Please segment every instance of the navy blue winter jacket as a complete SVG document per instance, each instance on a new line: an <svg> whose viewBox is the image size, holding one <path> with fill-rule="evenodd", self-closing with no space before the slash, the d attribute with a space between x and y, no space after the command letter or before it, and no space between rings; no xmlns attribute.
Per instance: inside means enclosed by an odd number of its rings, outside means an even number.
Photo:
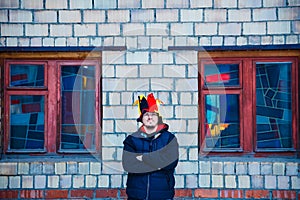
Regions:
<svg viewBox="0 0 300 200"><path fill-rule="evenodd" d="M127 186L126 191L129 200L132 199L155 200L159 200L172 199L174 196L174 187L175 183L174 174L174 170L178 162L178 145L176 137L168 131L168 125L164 124L161 124L156 132L150 135L143 132L143 126L136 132L128 136L124 141L124 145L122 161L124 170L128 172ZM135 157L139 155L143 155L143 158L141 162Z"/></svg>

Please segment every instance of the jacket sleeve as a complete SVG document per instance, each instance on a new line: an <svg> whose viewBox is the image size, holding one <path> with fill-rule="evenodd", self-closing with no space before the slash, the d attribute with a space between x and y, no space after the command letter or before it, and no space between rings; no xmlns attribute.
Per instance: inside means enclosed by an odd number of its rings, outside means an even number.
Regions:
<svg viewBox="0 0 300 200"><path fill-rule="evenodd" d="M166 170L174 170L178 163L179 154L178 149L178 143L176 138L173 134L167 145L163 148L153 152L149 153L143 154L143 162L148 165L157 170L159 169Z"/></svg>
<svg viewBox="0 0 300 200"><path fill-rule="evenodd" d="M146 173L151 172L157 170L156 168L153 168L153 166L149 165L144 162L140 161L136 158L138 155L142 155L141 153L137 153L132 140L130 136L126 138L123 143L124 145L122 157L122 163L124 170L130 173Z"/></svg>

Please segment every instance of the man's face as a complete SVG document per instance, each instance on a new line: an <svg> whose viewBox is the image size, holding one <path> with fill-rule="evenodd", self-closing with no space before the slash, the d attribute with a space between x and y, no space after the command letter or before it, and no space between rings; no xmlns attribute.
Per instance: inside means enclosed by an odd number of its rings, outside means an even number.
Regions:
<svg viewBox="0 0 300 200"><path fill-rule="evenodd" d="M151 128L153 128L158 125L158 114L154 112L147 112L143 115L142 119L142 123L143 121L144 126Z"/></svg>

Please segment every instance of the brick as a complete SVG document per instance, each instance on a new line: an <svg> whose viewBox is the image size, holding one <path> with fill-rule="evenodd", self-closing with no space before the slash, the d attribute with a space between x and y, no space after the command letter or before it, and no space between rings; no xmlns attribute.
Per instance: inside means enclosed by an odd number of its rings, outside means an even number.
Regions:
<svg viewBox="0 0 300 200"><path fill-rule="evenodd" d="M215 1L214 8L236 8L237 6L237 1L225 0L221 0L223 1Z"/></svg>
<svg viewBox="0 0 300 200"><path fill-rule="evenodd" d="M223 24L219 24L219 35L241 35L241 24L239 23L221 23Z"/></svg>
<svg viewBox="0 0 300 200"><path fill-rule="evenodd" d="M137 77L138 71L138 67L135 65L120 65L116 67L116 76L119 77L125 78L126 77ZM120 104L120 103L121 102L117 103Z"/></svg>
<svg viewBox="0 0 300 200"><path fill-rule="evenodd" d="M148 64L149 58L149 52L127 52L127 57L126 57L127 59L126 60L127 64Z"/></svg>
<svg viewBox="0 0 300 200"><path fill-rule="evenodd" d="M73 178L73 188L83 188L84 186L84 176L82 175L74 175Z"/></svg>
<svg viewBox="0 0 300 200"><path fill-rule="evenodd" d="M85 187L90 188L94 188L98 185L97 184L96 176L87 175L85 178L85 183L86 183Z"/></svg>
<svg viewBox="0 0 300 200"><path fill-rule="evenodd" d="M260 173L260 163L258 162L249 162L248 167L249 175L259 175Z"/></svg>
<svg viewBox="0 0 300 200"><path fill-rule="evenodd" d="M110 175L117 174L122 174L124 171L122 165L123 164L119 161L104 161L103 164L103 173L106 174L112 174ZM123 141L125 138L122 140Z"/></svg>
<svg viewBox="0 0 300 200"><path fill-rule="evenodd" d="M91 9L92 7L92 1L80 0L69 0L70 2L70 9Z"/></svg>
<svg viewBox="0 0 300 200"><path fill-rule="evenodd" d="M177 79L175 82L176 86L175 84L175 91L197 91L197 85L196 81L198 80L192 78L190 79ZM188 114L187 112L188 116L195 117L195 113L190 113ZM190 108L189 111L191 111Z"/></svg>
<svg viewBox="0 0 300 200"><path fill-rule="evenodd" d="M0 163L0 175L16 175L17 173L17 163Z"/></svg>
<svg viewBox="0 0 300 200"><path fill-rule="evenodd" d="M284 0L264 0L263 3L263 7L282 7L286 6L286 1Z"/></svg>
<svg viewBox="0 0 300 200"><path fill-rule="evenodd" d="M78 163L74 161L70 161L66 163L67 167L66 165L66 171L67 169L66 173L69 174L77 174L78 172L78 165L77 165Z"/></svg>
<svg viewBox="0 0 300 200"><path fill-rule="evenodd" d="M276 18L276 8L266 8L264 9L261 8L257 9L253 9L252 12L253 17L253 21L267 21L276 20L277 16Z"/></svg>
<svg viewBox="0 0 300 200"><path fill-rule="evenodd" d="M123 28L123 35L126 36L134 36L143 35L145 31L145 29L144 24L140 23L130 23L128 24L124 24L122 28Z"/></svg>
<svg viewBox="0 0 300 200"><path fill-rule="evenodd" d="M22 184L22 188L33 188L33 176L22 176L22 181L21 179Z"/></svg>
<svg viewBox="0 0 300 200"><path fill-rule="evenodd" d="M0 22L8 22L8 11L6 10L0 10Z"/></svg>
<svg viewBox="0 0 300 200"><path fill-rule="evenodd" d="M186 178L186 188L197 188L198 186L198 180L197 175L187 175Z"/></svg>
<svg viewBox="0 0 300 200"><path fill-rule="evenodd" d="M18 191L16 190L0 190L0 198L3 199L18 199Z"/></svg>
<svg viewBox="0 0 300 200"><path fill-rule="evenodd" d="M118 194L118 190L116 189L99 189L97 190L96 191L96 198L116 198Z"/></svg>
<svg viewBox="0 0 300 200"><path fill-rule="evenodd" d="M156 12L156 22L178 22L179 18L178 17L178 9L157 9Z"/></svg>
<svg viewBox="0 0 300 200"><path fill-rule="evenodd" d="M236 176L232 175L229 175L225 176L225 188L236 188L237 186L236 180Z"/></svg>
<svg viewBox="0 0 300 200"><path fill-rule="evenodd" d="M167 36L169 33L168 25L165 23L150 23L146 24L146 35L157 36Z"/></svg>
<svg viewBox="0 0 300 200"><path fill-rule="evenodd" d="M277 176L278 188L279 189L290 189L290 178L287 176Z"/></svg>
<svg viewBox="0 0 300 200"><path fill-rule="evenodd" d="M270 34L287 34L291 32L290 22L268 22L267 25L268 30L267 33Z"/></svg>
<svg viewBox="0 0 300 200"><path fill-rule="evenodd" d="M97 162L91 162L90 165L90 173L95 175L99 175L101 172L101 163Z"/></svg>
<svg viewBox="0 0 300 200"><path fill-rule="evenodd" d="M260 0L254 0L250 1L244 0L238 0L238 8L254 8L261 7L262 5L262 1Z"/></svg>
<svg viewBox="0 0 300 200"><path fill-rule="evenodd" d="M34 177L34 188L46 188L46 176L44 175L38 175Z"/></svg>
<svg viewBox="0 0 300 200"><path fill-rule="evenodd" d="M33 18L32 16L32 12L28 11L20 10L10 10L9 13L9 21L12 22L32 22Z"/></svg>
<svg viewBox="0 0 300 200"><path fill-rule="evenodd" d="M263 188L264 183L263 180L263 176L257 175L253 175L255 176L251 176L252 189L253 188Z"/></svg>
<svg viewBox="0 0 300 200"><path fill-rule="evenodd" d="M224 186L224 179L223 181L224 177L221 175L212 175L212 187L215 188L223 188Z"/></svg>
<svg viewBox="0 0 300 200"><path fill-rule="evenodd" d="M140 8L140 0L128 0L126 1L122 0L118 0L118 8Z"/></svg>
<svg viewBox="0 0 300 200"><path fill-rule="evenodd" d="M105 82L103 84L103 91L123 91L125 88L125 79L120 80L116 79L105 79ZM110 113L106 112L104 116L108 117L106 118L115 117L119 117L113 114L117 112L108 112ZM126 113L120 112L121 116L122 116ZM114 111L113 109L112 111Z"/></svg>
<svg viewBox="0 0 300 200"><path fill-rule="evenodd" d="M58 15L59 17L59 22L64 23L72 23L81 22L81 15L80 11L76 10L71 10L73 11L68 10L68 11L61 10Z"/></svg>
<svg viewBox="0 0 300 200"><path fill-rule="evenodd" d="M20 192L20 196L21 198L30 199L40 199L44 198L44 191L42 190L21 190Z"/></svg>
<svg viewBox="0 0 300 200"><path fill-rule="evenodd" d="M1 24L1 36L22 36L23 34L23 25L19 24Z"/></svg>
<svg viewBox="0 0 300 200"><path fill-rule="evenodd" d="M105 188L109 187L109 175L101 175L99 176L98 177L98 187L101 188Z"/></svg>
<svg viewBox="0 0 300 200"><path fill-rule="evenodd" d="M61 175L59 178L59 187L62 188L71 188L72 184L72 176L70 175Z"/></svg>
<svg viewBox="0 0 300 200"><path fill-rule="evenodd" d="M108 17L108 22L129 22L129 10L108 10L107 15L108 15L107 19Z"/></svg>
<svg viewBox="0 0 300 200"><path fill-rule="evenodd" d="M131 21L134 22L144 22L142 23L149 22L153 22L154 20L154 10L147 10L143 9L145 10L132 10L131 13Z"/></svg>
<svg viewBox="0 0 300 200"><path fill-rule="evenodd" d="M169 52L152 52L151 55L151 64L172 64L173 62L173 54Z"/></svg>
<svg viewBox="0 0 300 200"><path fill-rule="evenodd" d="M248 170L247 163L245 162L237 162L236 165L236 174L239 174L237 175L242 174L247 174Z"/></svg>
<svg viewBox="0 0 300 200"><path fill-rule="evenodd" d="M19 0L15 0L5 1L2 0L1 3L1 8L19 8Z"/></svg>
<svg viewBox="0 0 300 200"><path fill-rule="evenodd" d="M268 190L246 190L245 193L245 198L256 198L254 199L269 198L270 196L270 194Z"/></svg>
<svg viewBox="0 0 300 200"><path fill-rule="evenodd" d="M190 10L192 9L182 9L180 12L180 16L181 16L180 20L183 22L199 22L203 21L203 10L201 9L196 9Z"/></svg>
<svg viewBox="0 0 300 200"><path fill-rule="evenodd" d="M242 175L240 176L238 176L238 188L250 188L250 176Z"/></svg>
<svg viewBox="0 0 300 200"><path fill-rule="evenodd" d="M242 190L221 190L220 193L220 197L223 198L227 198L240 199L244 198L244 191Z"/></svg>
<svg viewBox="0 0 300 200"><path fill-rule="evenodd" d="M293 33L298 34L300 33L300 21L293 21L292 24L292 29Z"/></svg>
<svg viewBox="0 0 300 200"><path fill-rule="evenodd" d="M213 10L205 10L204 13L204 21L207 22L225 22L226 20L226 10L224 9L215 9Z"/></svg>
<svg viewBox="0 0 300 200"><path fill-rule="evenodd" d="M111 188L120 188L122 184L122 175L111 175L111 179L110 180L111 184Z"/></svg>
<svg viewBox="0 0 300 200"><path fill-rule="evenodd" d="M29 163L18 163L18 174L29 174ZM1 170L2 172L2 168L1 166Z"/></svg>
<svg viewBox="0 0 300 200"><path fill-rule="evenodd" d="M213 0L201 0L203 1L195 0L190 0L190 7L193 8L212 8L213 2Z"/></svg>
<svg viewBox="0 0 300 200"><path fill-rule="evenodd" d="M218 28L218 24L216 23L196 23L195 26L195 35L216 35L217 33Z"/></svg>
<svg viewBox="0 0 300 200"><path fill-rule="evenodd" d="M293 176L292 175L291 180L292 189L298 189L299 191L300 187L300 177L298 176Z"/></svg>
<svg viewBox="0 0 300 200"><path fill-rule="evenodd" d="M188 8L189 6L189 0L174 0L176 1L172 0L166 0L166 7L169 8Z"/></svg>
<svg viewBox="0 0 300 200"><path fill-rule="evenodd" d="M266 23L262 22L258 22L256 23L244 23L243 26L243 34L248 35L265 35L266 33Z"/></svg>
<svg viewBox="0 0 300 200"><path fill-rule="evenodd" d="M105 20L105 11L101 10L84 10L83 13L83 21L86 23L95 23L104 22Z"/></svg>
<svg viewBox="0 0 300 200"><path fill-rule="evenodd" d="M141 78L150 77L148 78L153 77L162 77L162 66L160 65L154 65L150 64L152 65L141 65L139 69L140 73L140 76Z"/></svg>
<svg viewBox="0 0 300 200"><path fill-rule="evenodd" d="M171 23L171 35L176 36L182 36L193 35L193 23Z"/></svg>
<svg viewBox="0 0 300 200"><path fill-rule="evenodd" d="M68 190L63 190L59 189L61 190L46 190L45 193L45 197L49 199L67 199L68 197Z"/></svg>
<svg viewBox="0 0 300 200"><path fill-rule="evenodd" d="M78 164L78 170L79 174L89 174L89 163L87 162L81 162L79 163Z"/></svg>
<svg viewBox="0 0 300 200"><path fill-rule="evenodd" d="M6 176L0 176L0 189L4 189L8 188L8 177Z"/></svg>
<svg viewBox="0 0 300 200"><path fill-rule="evenodd" d="M98 24L98 35L101 36L109 36L120 35L120 25L118 24Z"/></svg>
<svg viewBox="0 0 300 200"><path fill-rule="evenodd" d="M47 182L47 186L50 188L59 188L59 176L48 176L47 179L48 177Z"/></svg>
<svg viewBox="0 0 300 200"><path fill-rule="evenodd" d="M146 0L142 0L142 8L164 8L164 0L151 0L153 1Z"/></svg>
<svg viewBox="0 0 300 200"><path fill-rule="evenodd" d="M300 8L278 8L278 20L293 20L298 19L300 18L299 9Z"/></svg>
<svg viewBox="0 0 300 200"><path fill-rule="evenodd" d="M276 175L284 175L285 171L285 163L273 163L273 174Z"/></svg>
<svg viewBox="0 0 300 200"><path fill-rule="evenodd" d="M272 176L268 175L266 176L265 177L265 188L268 189L276 189L277 182L276 181L276 176Z"/></svg>
<svg viewBox="0 0 300 200"><path fill-rule="evenodd" d="M192 197L192 190L190 189L175 189L175 197Z"/></svg>
<svg viewBox="0 0 300 200"><path fill-rule="evenodd" d="M179 162L177 167L176 169L176 173L179 174L196 174L198 173L197 166L197 162Z"/></svg>
<svg viewBox="0 0 300 200"><path fill-rule="evenodd" d="M298 163L287 163L286 166L286 175L289 176L298 175Z"/></svg>
<svg viewBox="0 0 300 200"><path fill-rule="evenodd" d="M21 7L27 9L42 9L43 7L43 0L23 0L21 3Z"/></svg>
<svg viewBox="0 0 300 200"><path fill-rule="evenodd" d="M100 9L104 9L117 8L117 1L115 0L108 1L98 0L94 0L94 8Z"/></svg>
<svg viewBox="0 0 300 200"><path fill-rule="evenodd" d="M66 163L64 162L58 162L60 163L55 163L55 174L65 174L66 172Z"/></svg>
<svg viewBox="0 0 300 200"><path fill-rule="evenodd" d="M66 0L46 0L46 1L45 5L46 9L66 9L68 6L68 1Z"/></svg>
<svg viewBox="0 0 300 200"><path fill-rule="evenodd" d="M21 184L21 181L19 180L21 180L20 176L9 176L9 188L20 188Z"/></svg>
<svg viewBox="0 0 300 200"><path fill-rule="evenodd" d="M195 197L198 198L217 198L218 196L218 190L214 189L195 189L194 194Z"/></svg>
<svg viewBox="0 0 300 200"><path fill-rule="evenodd" d="M94 24L85 24L81 25L74 25L74 36L87 36L85 37L91 36L95 36L96 34L96 25Z"/></svg>
<svg viewBox="0 0 300 200"><path fill-rule="evenodd" d="M291 199L296 199L296 191L279 190L278 190L274 190L276 191L272 191L272 197L276 199L288 199L293 200Z"/></svg>
<svg viewBox="0 0 300 200"><path fill-rule="evenodd" d="M72 25L50 25L50 36L72 36ZM65 31L60 31L63 30Z"/></svg>
<svg viewBox="0 0 300 200"><path fill-rule="evenodd" d="M228 21L231 22L247 22L251 21L251 10L249 9L242 9L238 10L228 10Z"/></svg>
<svg viewBox="0 0 300 200"><path fill-rule="evenodd" d="M223 174L223 163L221 162L212 162L212 174Z"/></svg>
<svg viewBox="0 0 300 200"><path fill-rule="evenodd" d="M70 195L71 197L80 198L86 198L90 199L93 198L93 192L95 191L91 190L84 189L80 189L78 190L72 190L70 191Z"/></svg>

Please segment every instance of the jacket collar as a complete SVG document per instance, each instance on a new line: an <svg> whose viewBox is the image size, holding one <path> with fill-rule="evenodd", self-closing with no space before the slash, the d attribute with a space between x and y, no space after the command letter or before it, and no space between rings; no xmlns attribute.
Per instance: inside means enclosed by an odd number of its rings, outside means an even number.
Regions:
<svg viewBox="0 0 300 200"><path fill-rule="evenodd" d="M163 131L164 131L168 130L169 126L168 125L163 123L164 124L159 124L155 132L151 133L152 134L147 134L145 131L144 125L142 125L139 129L139 131L142 137L143 136L145 138L150 138Z"/></svg>

